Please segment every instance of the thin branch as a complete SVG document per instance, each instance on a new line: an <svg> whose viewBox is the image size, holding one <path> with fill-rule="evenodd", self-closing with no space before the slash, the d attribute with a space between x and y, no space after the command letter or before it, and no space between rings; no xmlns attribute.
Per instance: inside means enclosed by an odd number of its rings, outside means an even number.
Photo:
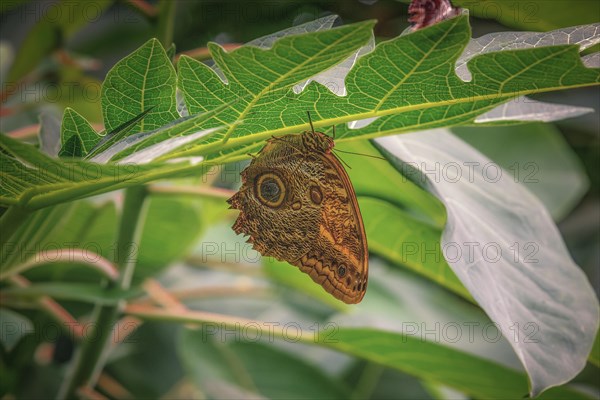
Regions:
<svg viewBox="0 0 600 400"><path fill-rule="evenodd" d="M113 263L96 253L81 249L65 248L67 249L55 249L40 252L36 254L26 262L15 267L12 267L0 273L0 281L34 268L53 263L59 262L80 264L91 268L99 272L111 281L115 281L119 278L119 273Z"/></svg>
<svg viewBox="0 0 600 400"><path fill-rule="evenodd" d="M142 0L127 0L127 3L133 8L149 19L153 19L157 17L158 13L158 8L150 4L146 1Z"/></svg>
<svg viewBox="0 0 600 400"><path fill-rule="evenodd" d="M210 50L206 47L200 47L202 48L197 48L189 50L179 53L175 56L175 63L177 63L179 59L182 55L185 55L200 61L210 59L211 55ZM235 49L241 47L241 44L235 43L230 43L228 44L221 44L220 46L227 51L230 51Z"/></svg>
<svg viewBox="0 0 600 400"><path fill-rule="evenodd" d="M160 283L154 279L148 279L144 282L143 287L154 302L168 309L172 309L185 310L186 306L182 304L179 300L168 291L160 285Z"/></svg>
<svg viewBox="0 0 600 400"><path fill-rule="evenodd" d="M270 336L279 338L288 339L288 332L281 326L262 321L246 319L244 318L200 311L184 310L166 310L161 308L135 304L130 304L125 307L124 312L129 315L137 317L146 320L152 320L165 322L201 324L208 324L217 325L223 328L233 330L238 330L242 329L247 333L263 334L265 329L268 329ZM307 343L315 343L316 336L307 332L301 331L295 339Z"/></svg>
<svg viewBox="0 0 600 400"><path fill-rule="evenodd" d="M36 138L40 132L41 126L40 124L32 124L14 130L5 134L15 139L24 140ZM96 132L100 132L104 130L104 125L99 123L90 123Z"/></svg>
<svg viewBox="0 0 600 400"><path fill-rule="evenodd" d="M118 345L125 342L144 322L138 318L129 316L125 316L119 320L116 324L114 329L113 340L111 344L111 348L114 348Z"/></svg>
<svg viewBox="0 0 600 400"><path fill-rule="evenodd" d="M88 386L83 386L77 390L77 396L83 399L94 400L107 400L109 399Z"/></svg>
<svg viewBox="0 0 600 400"><path fill-rule="evenodd" d="M254 285L240 285L235 287L227 286L217 287L197 288L177 290L171 291L170 294L174 297L180 300L188 300L217 297L242 296L252 295L267 296L273 295L273 291L269 288L253 286Z"/></svg>
<svg viewBox="0 0 600 400"><path fill-rule="evenodd" d="M100 374L97 385L99 389L108 394L111 398L118 399L133 399L134 397L123 385L111 376L105 372Z"/></svg>
<svg viewBox="0 0 600 400"><path fill-rule="evenodd" d="M71 338L78 341L82 339L84 327L65 309L58 303L48 296L42 296L37 301L41 308L54 319L59 322L62 328L66 330L67 334L74 336ZM31 284L27 279L18 275L16 275L9 278L8 282L15 286L23 288L27 287Z"/></svg>

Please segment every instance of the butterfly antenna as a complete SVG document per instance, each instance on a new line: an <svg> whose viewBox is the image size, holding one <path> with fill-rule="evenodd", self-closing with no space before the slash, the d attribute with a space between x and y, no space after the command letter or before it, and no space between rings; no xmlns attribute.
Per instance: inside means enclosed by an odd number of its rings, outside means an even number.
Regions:
<svg viewBox="0 0 600 400"><path fill-rule="evenodd" d="M334 124L332 127L333 140L335 140L336 136L336 129Z"/></svg>
<svg viewBox="0 0 600 400"><path fill-rule="evenodd" d="M342 159L339 155L339 154L336 153L336 150L332 150L333 152L336 156L348 169L352 169L352 167ZM339 151L338 149L337 151Z"/></svg>
<svg viewBox="0 0 600 400"><path fill-rule="evenodd" d="M310 111L307 110L308 119L311 127L312 132L314 135L315 131L314 128L310 114Z"/></svg>
<svg viewBox="0 0 600 400"><path fill-rule="evenodd" d="M377 156L367 154L352 152L336 149L337 152L339 152L354 155L358 155L373 158L382 160L387 161L385 158Z"/></svg>

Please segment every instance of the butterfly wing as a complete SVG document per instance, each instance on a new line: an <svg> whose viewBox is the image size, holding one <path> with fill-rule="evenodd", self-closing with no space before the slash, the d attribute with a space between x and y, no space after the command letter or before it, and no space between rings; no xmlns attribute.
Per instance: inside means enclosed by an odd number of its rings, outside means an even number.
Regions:
<svg viewBox="0 0 600 400"><path fill-rule="evenodd" d="M228 201L233 207L241 211L233 227L235 232L250 235L249 242L264 256L271 256L290 263L298 267L333 296L347 303L359 303L366 292L368 265L368 252L362 220L352 185L342 165L329 150L331 145L305 133L271 139L258 155L242 173L242 188Z"/></svg>
<svg viewBox="0 0 600 400"><path fill-rule="evenodd" d="M319 234L321 244L308 253L295 264L304 272L308 273L315 281L320 284L335 297L347 303L352 304L360 302L365 295L368 279L368 252L366 235L356 196L350 180L345 170L338 159L330 152L317 154L323 168L319 187L322 193L318 193L315 188L310 189L311 201L317 201L322 197L321 203Z"/></svg>

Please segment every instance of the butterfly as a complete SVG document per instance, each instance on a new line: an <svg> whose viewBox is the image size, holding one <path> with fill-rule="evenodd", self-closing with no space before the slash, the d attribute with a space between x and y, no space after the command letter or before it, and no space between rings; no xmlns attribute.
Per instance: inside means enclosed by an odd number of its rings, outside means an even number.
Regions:
<svg viewBox="0 0 600 400"><path fill-rule="evenodd" d="M364 226L353 186L339 159L333 154L334 140L323 133L315 131L309 113L310 131L278 137L272 137L241 173L242 184L238 192L226 201L240 212L232 228L238 234L249 235L248 242L262 255L284 261L296 266L337 299L349 304L359 303L365 295L368 277L368 250Z"/></svg>

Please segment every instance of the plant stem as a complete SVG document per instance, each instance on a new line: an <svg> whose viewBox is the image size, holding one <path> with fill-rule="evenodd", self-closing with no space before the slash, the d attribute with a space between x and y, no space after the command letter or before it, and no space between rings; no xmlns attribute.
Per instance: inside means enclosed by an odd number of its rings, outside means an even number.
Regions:
<svg viewBox="0 0 600 400"><path fill-rule="evenodd" d="M157 36L165 49L169 48L173 42L174 23L175 23L176 6L177 2L170 0L161 0L159 4L158 22L157 31Z"/></svg>
<svg viewBox="0 0 600 400"><path fill-rule="evenodd" d="M81 346L74 360L70 374L64 382L57 398L66 399L75 398L79 389L84 386L93 387L104 365L114 325L119 315L123 303L112 306L97 306L94 312L93 323L83 339ZM137 260L137 244L142 230L144 210L144 201L146 197L146 188L142 186L137 186L126 189L125 194L125 199L121 217L116 250L114 258L120 272L120 276L116 283L119 288L124 289L129 288ZM107 288L112 288L116 284L108 283Z"/></svg>

